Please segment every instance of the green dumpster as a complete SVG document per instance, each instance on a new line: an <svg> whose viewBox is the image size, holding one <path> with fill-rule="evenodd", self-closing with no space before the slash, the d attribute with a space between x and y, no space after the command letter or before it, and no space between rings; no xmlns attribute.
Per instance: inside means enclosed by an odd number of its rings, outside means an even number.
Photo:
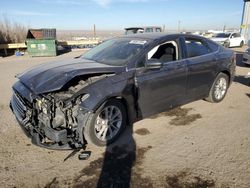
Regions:
<svg viewBox="0 0 250 188"><path fill-rule="evenodd" d="M42 56L56 56L57 54L57 47L56 34L56 30L54 29L29 29L28 32L26 42L28 54L33 57Z"/></svg>
<svg viewBox="0 0 250 188"><path fill-rule="evenodd" d="M56 40L44 39L27 39L26 42L27 46L28 54L33 57L38 56L56 56L57 54L57 49Z"/></svg>

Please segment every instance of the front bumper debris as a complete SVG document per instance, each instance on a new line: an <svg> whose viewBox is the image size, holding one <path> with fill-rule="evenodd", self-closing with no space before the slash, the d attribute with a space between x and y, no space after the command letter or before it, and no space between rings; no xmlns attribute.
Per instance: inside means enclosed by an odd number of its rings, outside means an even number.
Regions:
<svg viewBox="0 0 250 188"><path fill-rule="evenodd" d="M30 123L31 118L30 116L31 110L27 108L19 98L17 94L14 93L11 99L10 106L10 107L16 118L20 126L27 137L31 138L32 143L38 146L56 150L69 150L74 149L74 144L70 145L68 141L69 141L67 137L67 132L64 128L64 130L56 130L49 127L44 126L39 128L39 129L34 126ZM44 142L45 139L49 139L50 142Z"/></svg>

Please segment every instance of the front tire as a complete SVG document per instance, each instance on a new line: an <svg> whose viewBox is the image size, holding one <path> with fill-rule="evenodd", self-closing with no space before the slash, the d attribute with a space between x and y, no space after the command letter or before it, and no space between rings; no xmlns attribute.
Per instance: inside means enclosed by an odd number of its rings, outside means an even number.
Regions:
<svg viewBox="0 0 250 188"><path fill-rule="evenodd" d="M228 75L227 75L223 73L219 73L214 81L214 82L211 88L210 87L209 96L205 99L208 101L213 103L217 103L222 101L226 95L229 85L229 79Z"/></svg>
<svg viewBox="0 0 250 188"><path fill-rule="evenodd" d="M114 142L120 135L124 129L125 128L126 120L126 112L124 106L119 100L112 99L108 101L103 105L94 113L90 115L87 121L83 131L84 136L87 142L90 142L95 145L100 146L105 146L110 144Z"/></svg>

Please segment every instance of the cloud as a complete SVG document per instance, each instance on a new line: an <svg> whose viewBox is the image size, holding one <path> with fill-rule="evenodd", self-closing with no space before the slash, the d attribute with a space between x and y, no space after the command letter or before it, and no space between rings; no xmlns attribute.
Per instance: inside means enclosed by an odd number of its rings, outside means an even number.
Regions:
<svg viewBox="0 0 250 188"><path fill-rule="evenodd" d="M150 2L150 0L91 0L93 1L101 6L104 6L105 7L111 4L118 3L141 3ZM168 0L164 0L166 1Z"/></svg>
<svg viewBox="0 0 250 188"><path fill-rule="evenodd" d="M153 2L149 0L35 0L38 2L48 4L68 5L75 5L79 6L84 5L88 3L92 2L102 7L107 7L111 5L111 4L124 3L142 3ZM154 0L157 1L170 1L168 0Z"/></svg>
<svg viewBox="0 0 250 188"><path fill-rule="evenodd" d="M42 12L25 11L20 11L14 10L12 11L10 11L9 14L19 16L49 16L54 14Z"/></svg>
<svg viewBox="0 0 250 188"><path fill-rule="evenodd" d="M65 5L77 5L77 6L86 4L87 2L88 1L80 0L36 0L37 2L45 4L50 4Z"/></svg>
<svg viewBox="0 0 250 188"><path fill-rule="evenodd" d="M228 14L230 16L237 16L242 15L242 11L235 11Z"/></svg>
<svg viewBox="0 0 250 188"><path fill-rule="evenodd" d="M104 6L105 7L109 5L112 1L113 0L93 0L93 1L101 6Z"/></svg>

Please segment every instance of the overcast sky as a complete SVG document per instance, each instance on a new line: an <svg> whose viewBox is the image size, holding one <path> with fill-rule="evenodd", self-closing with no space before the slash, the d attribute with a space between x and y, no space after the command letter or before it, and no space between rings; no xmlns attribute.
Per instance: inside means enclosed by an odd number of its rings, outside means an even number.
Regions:
<svg viewBox="0 0 250 188"><path fill-rule="evenodd" d="M167 29L173 30L177 29L179 19L181 24L181 29L191 30L204 29L222 29L225 24L229 28L239 28L241 22L241 18L243 6L243 0L2 0L0 8L0 14L1 18L6 17L13 21L22 23L31 27L43 28L46 27L51 27L59 29L72 29L90 30L96 23L96 27L101 30L121 30L125 27L133 26L156 25L162 26L165 25Z"/></svg>

